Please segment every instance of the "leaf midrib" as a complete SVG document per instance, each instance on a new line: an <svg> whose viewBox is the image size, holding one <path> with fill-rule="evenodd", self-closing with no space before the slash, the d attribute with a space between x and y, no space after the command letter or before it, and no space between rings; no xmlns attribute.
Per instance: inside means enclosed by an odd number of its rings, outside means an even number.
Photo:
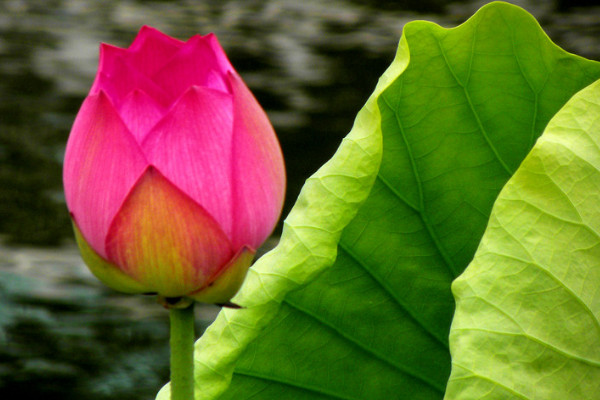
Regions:
<svg viewBox="0 0 600 400"><path fill-rule="evenodd" d="M492 141L482 123L478 113L475 108L469 93L465 84L459 80L450 63L439 39L436 36L435 41L438 46L440 52L449 71L455 81L461 88L480 131L485 141L502 167L508 175L509 177L513 175L515 171L514 169L510 168L500 155L498 150ZM476 41L476 29L474 32L473 43ZM469 78L470 80L471 67L469 67ZM471 51L471 62L474 55Z"/></svg>
<svg viewBox="0 0 600 400"><path fill-rule="evenodd" d="M403 302L401 298L397 296L393 289L382 279L365 263L347 246L340 240L339 248L345 252L350 257L370 275L374 281L376 281L389 296L394 299L399 306L429 335L445 349L449 350L448 338L444 336L442 337L439 336L427 327L425 323L418 316L419 314L415 313Z"/></svg>
<svg viewBox="0 0 600 400"><path fill-rule="evenodd" d="M299 304L285 298L284 302L294 309L310 317L316 321L334 331L339 335L365 352L393 367L404 374L417 379L433 389L443 394L445 389L445 383L443 386L439 386L437 382L431 381L428 377L419 375L402 365L397 363L394 359L389 358L363 343L357 338L353 337L339 328L329 321L327 321L309 310L304 308Z"/></svg>
<svg viewBox="0 0 600 400"><path fill-rule="evenodd" d="M377 177L399 200L405 203L410 207L414 209L421 220L424 226L445 264L452 274L453 278L459 275L461 271L458 271L452 259L444 248L425 211L425 204L422 183L420 176L412 150L412 146L409 142L398 114L397 110L389 103L387 98L382 93L382 98L387 107L394 113L395 119L407 151L417 186L419 200L419 204L416 206L408 202L382 175L380 170Z"/></svg>
<svg viewBox="0 0 600 400"><path fill-rule="evenodd" d="M296 382L289 380L287 380L272 376L273 375L260 374L255 371L251 370L247 370L242 368L235 368L234 374L240 375L262 380L274 382L308 391L312 392L335 399L344 400L364 400L356 397L341 396L338 394L323 390L322 388L312 387L314 386L308 386L303 383Z"/></svg>

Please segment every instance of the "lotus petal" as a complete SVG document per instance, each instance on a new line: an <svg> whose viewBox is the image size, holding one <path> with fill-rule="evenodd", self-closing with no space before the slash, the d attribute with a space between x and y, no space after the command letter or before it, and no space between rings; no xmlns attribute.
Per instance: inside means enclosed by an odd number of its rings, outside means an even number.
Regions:
<svg viewBox="0 0 600 400"><path fill-rule="evenodd" d="M148 164L139 146L124 124L105 93L101 92L97 95L88 96L82 106L74 123L67 145L63 173L64 188L68 207L84 238L100 256L106 258L105 239L111 222L130 190L146 168Z"/></svg>
<svg viewBox="0 0 600 400"><path fill-rule="evenodd" d="M202 206L219 224L228 237L231 237L232 227L231 159L232 121L232 96L207 88L191 87L167 115L158 123L148 135L142 145L150 162L154 165L175 185Z"/></svg>
<svg viewBox="0 0 600 400"><path fill-rule="evenodd" d="M210 33L204 37L212 49L217 61L221 71L225 77L228 72L235 72L235 70L231 64L225 52L221 46L217 38L213 33Z"/></svg>
<svg viewBox="0 0 600 400"><path fill-rule="evenodd" d="M125 273L143 284L146 288L165 297L177 297L185 295L205 285L211 276L232 258L233 252L229 241L217 223L201 206L170 182L155 167L149 167L137 183L115 218L108 233L106 247L109 260L120 266Z"/></svg>
<svg viewBox="0 0 600 400"><path fill-rule="evenodd" d="M171 101L174 101L192 86L196 85L211 88L224 92L228 91L222 72L214 68L219 65L210 45L202 36L197 35L188 40L162 69L161 69L152 77L153 81L160 85L165 92L170 96Z"/></svg>
<svg viewBox="0 0 600 400"><path fill-rule="evenodd" d="M129 56L128 60L132 66L143 73L148 77L152 76L166 64L177 52L186 43L166 35L154 28L147 26L143 26L133 42L128 49Z"/></svg>
<svg viewBox="0 0 600 400"><path fill-rule="evenodd" d="M119 110L122 119L138 142L140 144L152 127L160 120L165 111L149 96L140 90L136 89L129 94L123 101Z"/></svg>
<svg viewBox="0 0 600 400"><path fill-rule="evenodd" d="M108 61L100 61L104 64L104 68L100 69L90 93L91 94L97 94L100 90L105 91L115 105L119 108L126 97L134 90L140 90L147 94L163 107L168 107L171 103L171 96L144 74L131 66L127 61L126 57L122 57L122 50L113 46L102 44L100 59Z"/></svg>
<svg viewBox="0 0 600 400"><path fill-rule="evenodd" d="M233 172L233 218L234 222L232 240L234 247L248 245L257 249L271 232L280 214L285 191L285 172L282 153L274 131L266 115L248 88L237 74L229 73L228 78L234 97L234 120L232 168Z"/></svg>

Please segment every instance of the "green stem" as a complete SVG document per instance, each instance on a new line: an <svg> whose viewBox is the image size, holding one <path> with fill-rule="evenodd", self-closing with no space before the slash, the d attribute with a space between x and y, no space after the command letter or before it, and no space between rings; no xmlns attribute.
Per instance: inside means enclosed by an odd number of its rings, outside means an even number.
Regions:
<svg viewBox="0 0 600 400"><path fill-rule="evenodd" d="M193 304L185 308L170 308L170 338L171 356L170 360L171 366L171 400L194 400L194 394L193 355L193 350L195 337L194 330L194 309Z"/></svg>

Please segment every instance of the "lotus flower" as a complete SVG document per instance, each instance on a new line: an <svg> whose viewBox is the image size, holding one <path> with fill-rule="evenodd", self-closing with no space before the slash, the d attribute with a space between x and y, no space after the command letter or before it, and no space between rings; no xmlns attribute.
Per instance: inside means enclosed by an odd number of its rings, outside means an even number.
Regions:
<svg viewBox="0 0 600 400"><path fill-rule="evenodd" d="M255 252L272 231L281 211L285 187L285 173L280 147L266 115L233 67L213 34L192 37L184 43L149 27L143 27L131 45L127 49L101 44L99 66L95 81L74 122L66 148L63 176L66 199L83 259L97 278L114 289L130 293L156 293L164 298L181 297L212 303L225 303L233 296L241 284Z"/></svg>

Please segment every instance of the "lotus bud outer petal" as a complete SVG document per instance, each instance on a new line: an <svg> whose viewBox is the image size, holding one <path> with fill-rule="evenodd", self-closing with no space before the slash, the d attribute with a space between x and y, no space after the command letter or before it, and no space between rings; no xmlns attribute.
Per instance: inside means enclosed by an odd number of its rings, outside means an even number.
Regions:
<svg viewBox="0 0 600 400"><path fill-rule="evenodd" d="M234 98L233 168L234 205L233 218L234 222L232 242L235 249L245 244L257 249L270 234L280 215L285 193L286 179L282 153L274 131L266 115L248 88L237 74L229 73L228 77Z"/></svg>
<svg viewBox="0 0 600 400"><path fill-rule="evenodd" d="M156 292L163 297L180 297L206 285L211 277L234 256L230 242L217 223L204 209L170 182L154 167L149 167L133 189L116 216L108 233L106 247L109 260L117 264L125 273L141 283L151 292Z"/></svg>
<svg viewBox="0 0 600 400"><path fill-rule="evenodd" d="M243 247L223 269L221 274L212 282L206 287L198 291L192 293L187 296L197 301L206 303L219 304L227 303L237 292L241 286L254 257L255 251L247 247Z"/></svg>
<svg viewBox="0 0 600 400"><path fill-rule="evenodd" d="M128 130L106 94L101 92L97 95L88 96L81 108L76 119L67 143L63 172L64 189L67 205L78 227L88 243L100 256L106 259L105 240L111 222L130 190L148 165L140 147Z"/></svg>
<svg viewBox="0 0 600 400"><path fill-rule="evenodd" d="M94 276L107 286L117 291L126 293L135 294L144 293L148 291L143 285L121 271L118 266L104 259L90 247L89 243L85 240L75 223L73 223L76 241L83 259L86 264Z"/></svg>

